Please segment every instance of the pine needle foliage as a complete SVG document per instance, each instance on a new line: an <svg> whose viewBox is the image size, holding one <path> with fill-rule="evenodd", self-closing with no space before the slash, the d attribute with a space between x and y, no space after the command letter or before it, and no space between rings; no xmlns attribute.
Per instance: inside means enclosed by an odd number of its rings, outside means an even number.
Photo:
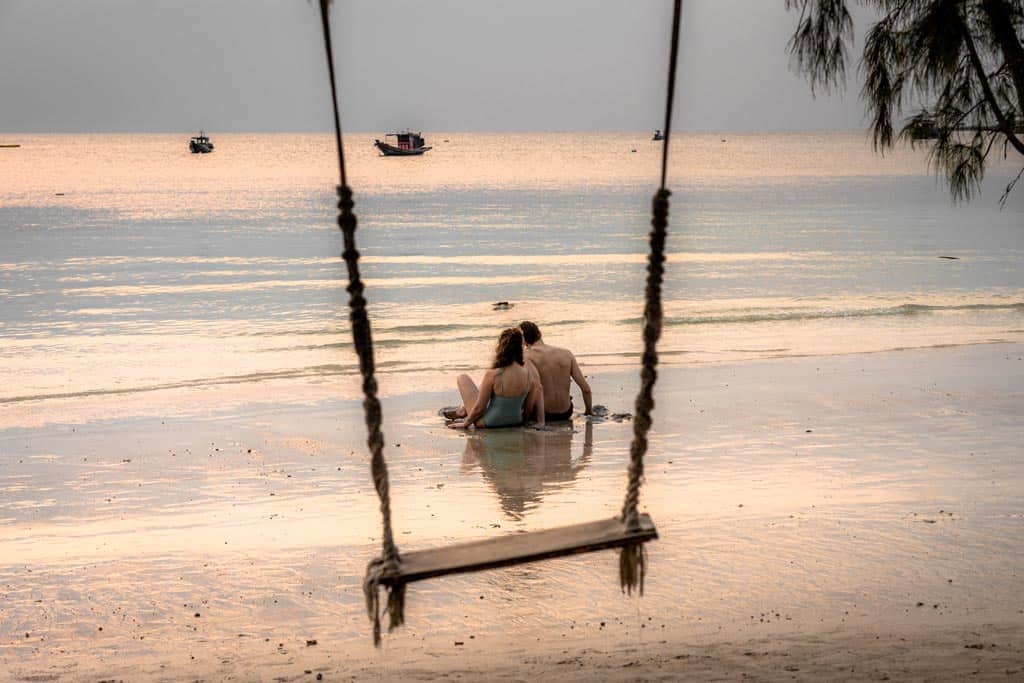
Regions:
<svg viewBox="0 0 1024 683"><path fill-rule="evenodd" d="M868 29L859 64L862 96L869 116L875 149L882 154L899 140L928 148L930 167L947 182L954 201L968 201L978 193L990 154L1024 160L1024 0L784 0L787 8L800 14L788 47L796 69L808 79L812 93L837 91L846 85L847 63L855 32L849 6L854 2L874 10L878 18ZM1023 167L999 199L1004 203L1024 171Z"/></svg>

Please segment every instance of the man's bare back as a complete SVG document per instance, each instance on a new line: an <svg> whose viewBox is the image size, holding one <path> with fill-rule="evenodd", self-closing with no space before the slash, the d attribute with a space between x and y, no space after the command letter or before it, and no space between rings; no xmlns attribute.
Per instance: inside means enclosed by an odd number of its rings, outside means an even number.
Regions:
<svg viewBox="0 0 1024 683"><path fill-rule="evenodd" d="M570 419L572 406L570 387L570 380L575 381L580 388L584 401L586 414L591 413L591 389L574 356L569 350L544 343L536 326L528 327L533 324L524 322L521 326L528 326L523 335L527 340L526 359L537 368L543 388L544 410L550 419L560 415L564 419ZM535 337L530 333L535 331Z"/></svg>

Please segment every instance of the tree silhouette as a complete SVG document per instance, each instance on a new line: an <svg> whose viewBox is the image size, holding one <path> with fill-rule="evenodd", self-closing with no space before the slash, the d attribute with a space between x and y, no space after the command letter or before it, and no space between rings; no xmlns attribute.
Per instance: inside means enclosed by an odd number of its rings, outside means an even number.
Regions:
<svg viewBox="0 0 1024 683"><path fill-rule="evenodd" d="M898 138L929 147L929 165L946 179L954 200L969 200L978 192L990 154L1024 158L1024 2L1020 0L851 0L876 11L881 18L869 27L859 65L863 83L861 91L870 118L875 150L884 153ZM830 91L845 86L848 51L853 42L854 25L847 0L785 0L787 9L799 11L799 20L788 47L798 70L808 78L813 94L818 90ZM1004 203L1024 171L1024 166L1004 191L999 203Z"/></svg>

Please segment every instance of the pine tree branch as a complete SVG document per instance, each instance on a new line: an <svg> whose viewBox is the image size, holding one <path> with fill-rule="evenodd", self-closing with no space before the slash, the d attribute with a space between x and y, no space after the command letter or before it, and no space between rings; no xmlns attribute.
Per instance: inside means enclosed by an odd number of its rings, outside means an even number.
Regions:
<svg viewBox="0 0 1024 683"><path fill-rule="evenodd" d="M988 21L993 39L1002 52L1016 90L1018 111L1017 119L1024 115L1024 47L1014 29L1012 11L1004 0L982 0L981 5Z"/></svg>
<svg viewBox="0 0 1024 683"><path fill-rule="evenodd" d="M1000 107L988 81L988 76L978 53L973 39L965 23L961 22L960 26L973 68L980 83L983 93L999 124L1000 131L1006 136L1010 143L1020 154L1024 156L1024 142L1017 137L1013 128L1013 122L1008 119Z"/></svg>

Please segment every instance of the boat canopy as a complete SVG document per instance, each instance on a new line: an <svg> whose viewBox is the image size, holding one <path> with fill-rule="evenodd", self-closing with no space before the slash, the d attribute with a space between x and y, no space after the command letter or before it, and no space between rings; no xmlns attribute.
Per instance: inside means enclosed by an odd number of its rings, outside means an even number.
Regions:
<svg viewBox="0 0 1024 683"><path fill-rule="evenodd" d="M424 142L421 132L412 132L408 130L386 133L384 137L395 137L398 142L397 147L400 149L417 149L424 146Z"/></svg>

